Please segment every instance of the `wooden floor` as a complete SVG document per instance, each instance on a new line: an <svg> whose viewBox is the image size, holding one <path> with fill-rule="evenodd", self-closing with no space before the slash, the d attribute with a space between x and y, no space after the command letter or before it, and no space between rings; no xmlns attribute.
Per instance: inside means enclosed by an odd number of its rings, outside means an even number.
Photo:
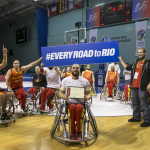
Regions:
<svg viewBox="0 0 150 150"><path fill-rule="evenodd" d="M17 119L16 123L15 124L13 123L9 125L5 128L4 126L0 126L0 150L66 150L70 149L73 150L77 149L96 150L102 149L100 150L150 150L150 127L146 128L142 128L140 127L140 123L128 123L127 120L132 117L130 116L114 117L96 117L96 119L99 131L99 136L96 142L88 147L85 147L84 143L78 144L73 144L68 147L67 147L63 144L55 140L50 137L50 131L54 118L53 116L41 116L35 115L37 116L31 116Z"/></svg>

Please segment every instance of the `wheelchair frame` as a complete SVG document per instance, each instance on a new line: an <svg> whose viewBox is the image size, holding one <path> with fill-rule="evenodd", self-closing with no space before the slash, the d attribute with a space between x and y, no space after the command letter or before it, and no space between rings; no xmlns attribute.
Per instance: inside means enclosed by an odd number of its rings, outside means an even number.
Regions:
<svg viewBox="0 0 150 150"><path fill-rule="evenodd" d="M128 96L128 102L125 101L125 98L124 91L125 93L124 89L121 93L121 99L120 104L123 102L125 102L125 106L126 104L130 104L131 106L132 102L131 99L132 101L131 89L130 90ZM129 87L128 86L128 88L129 88Z"/></svg>
<svg viewBox="0 0 150 150"><path fill-rule="evenodd" d="M68 144L70 143L74 143L85 142L85 145L88 146L88 141L91 140L95 139L96 140L98 136L98 130L95 118L94 118L92 113L86 101L85 106L85 111L86 109L84 116L83 115L82 126L82 140L70 140L70 118L68 114L66 112L62 117L62 110L64 106L62 105L60 105L59 110L56 115L50 132L52 138L55 138L56 140L60 140L64 141L66 146L70 145ZM59 132L61 124L62 125L63 131L58 135L59 136L55 135L56 131L56 128ZM90 123L93 130L94 134L93 134L89 132L88 131L89 127L89 123ZM66 128L66 124L68 124L68 134ZM86 112L87 110L88 118L89 118L88 120L86 116ZM63 138L60 136L64 135L64 137ZM91 138L88 138L88 134L89 136ZM66 105L65 103L65 107L66 109ZM64 118L68 117L67 118L67 119Z"/></svg>
<svg viewBox="0 0 150 150"><path fill-rule="evenodd" d="M9 126L8 125L8 123L13 123L11 122L15 123L16 121L16 116L14 114L14 107L12 101L9 99L8 98L7 104L9 108L7 110L7 106L6 109L7 113L9 114L10 120L2 120L0 119L0 124L4 124L5 127ZM2 117L2 102L0 98L0 110L1 108L0 118ZM11 107L13 107L13 111L11 111Z"/></svg>
<svg viewBox="0 0 150 150"><path fill-rule="evenodd" d="M113 97L112 99L108 100L107 97L108 97L107 94L107 86L103 86L105 87L103 88L101 93L100 96L100 100L104 99L106 101L113 101L114 103L114 99L113 98L117 99L117 100L121 100L121 93L119 87L116 87L116 85L113 89ZM114 89L115 87L116 89L116 94L115 96Z"/></svg>
<svg viewBox="0 0 150 150"><path fill-rule="evenodd" d="M35 94L37 95L32 98L34 99L31 99L31 96L30 94L32 93L29 93L30 87L26 92L30 97L30 98L27 98L26 102L28 107L26 108L31 111L32 111L33 114L36 110L38 114L39 110L39 108L37 108L37 101L39 97L39 103L40 101L41 93L42 91L40 87L39 86L40 90L40 91ZM30 103L33 103L32 107L33 106L31 110L29 107Z"/></svg>

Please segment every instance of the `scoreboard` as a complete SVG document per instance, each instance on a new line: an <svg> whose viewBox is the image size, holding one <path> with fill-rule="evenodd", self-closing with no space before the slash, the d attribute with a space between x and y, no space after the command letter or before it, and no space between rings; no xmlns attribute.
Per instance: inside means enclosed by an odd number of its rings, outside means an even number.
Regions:
<svg viewBox="0 0 150 150"><path fill-rule="evenodd" d="M100 26L111 24L124 22L131 21L132 19L132 0L120 0L120 1L101 6L100 9L100 17L101 15L100 22Z"/></svg>
<svg viewBox="0 0 150 150"><path fill-rule="evenodd" d="M124 22L132 21L132 0L122 0L112 3L102 5L98 8L100 8L100 19L99 26L102 26L112 24ZM92 13L87 15L87 26L88 28L88 24L90 21L89 16L91 17L96 15L96 12L98 15L98 11L93 11L93 15ZM93 26L92 26L90 27L95 27ZM94 7L93 9L95 9Z"/></svg>

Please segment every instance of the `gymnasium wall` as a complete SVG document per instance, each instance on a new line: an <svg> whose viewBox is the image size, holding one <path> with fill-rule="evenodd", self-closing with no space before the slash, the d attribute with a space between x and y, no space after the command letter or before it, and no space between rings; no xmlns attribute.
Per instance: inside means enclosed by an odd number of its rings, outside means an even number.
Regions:
<svg viewBox="0 0 150 150"><path fill-rule="evenodd" d="M0 46L5 45L8 49L14 49L14 56L8 56L8 64L7 69L11 68L12 66L12 62L17 59L20 61L21 65L25 65L39 58L38 51L37 41L37 37L36 24L29 27L28 30L28 37L29 39L27 43L21 44L16 44L16 40L15 31L9 31L9 22L4 24L0 25ZM114 26L104 27L98 29L98 37L97 41L101 41L101 38L105 35L109 36L111 40L121 40L119 43L120 50L120 54L125 62L127 62L131 63L136 59L135 55L136 43L135 45L136 40L135 29L135 24L133 23L129 23L127 24L118 25ZM64 33L65 31L75 29L75 22L80 22L82 23L82 27L86 27L86 7L84 8L73 11L49 18L48 21L48 46L63 45L64 43ZM150 33L150 21L148 21L147 28L146 42L147 54L148 59L150 56L150 51L148 50L150 47L149 37ZM26 20L35 19L36 17L34 13L17 20L11 21L14 24L21 24L21 22L26 22ZM95 65L91 65L91 70L95 72L96 71L98 70L98 64L93 64ZM89 30L87 30L87 42L89 42ZM0 60L2 60L2 54L0 50ZM121 70L121 77L122 75L123 69L120 64ZM80 37L82 37L82 33L80 33ZM60 67L61 69L67 67ZM31 69L34 70L34 68Z"/></svg>

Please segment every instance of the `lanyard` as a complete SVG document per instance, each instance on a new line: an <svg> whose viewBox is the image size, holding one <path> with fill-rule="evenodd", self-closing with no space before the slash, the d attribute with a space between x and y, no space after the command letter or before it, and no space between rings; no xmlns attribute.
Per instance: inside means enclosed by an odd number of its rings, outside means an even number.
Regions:
<svg viewBox="0 0 150 150"><path fill-rule="evenodd" d="M138 70L143 62L144 62L146 58L139 64L139 63L138 61L137 68L137 73L138 71Z"/></svg>

